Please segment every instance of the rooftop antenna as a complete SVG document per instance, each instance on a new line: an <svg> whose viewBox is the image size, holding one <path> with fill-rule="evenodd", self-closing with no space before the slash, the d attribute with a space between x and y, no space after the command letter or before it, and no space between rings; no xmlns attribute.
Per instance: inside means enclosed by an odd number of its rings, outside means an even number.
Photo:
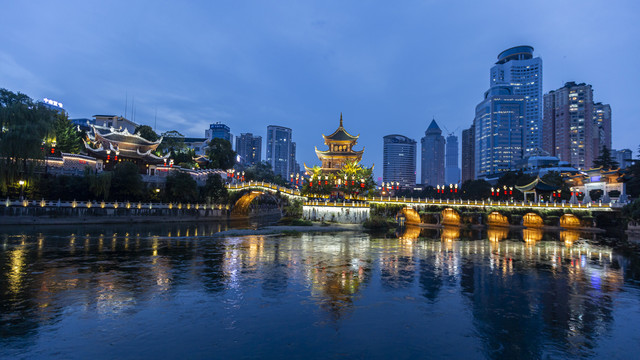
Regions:
<svg viewBox="0 0 640 360"><path fill-rule="evenodd" d="M126 119L127 115L128 99L128 93L126 90L125 95L125 109L124 116Z"/></svg>

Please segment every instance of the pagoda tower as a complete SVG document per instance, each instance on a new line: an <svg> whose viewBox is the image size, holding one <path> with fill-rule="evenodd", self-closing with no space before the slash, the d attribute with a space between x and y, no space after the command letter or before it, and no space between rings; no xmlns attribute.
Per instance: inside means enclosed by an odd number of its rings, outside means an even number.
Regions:
<svg viewBox="0 0 640 360"><path fill-rule="evenodd" d="M353 149L356 144L359 137L351 135L344 129L343 125L342 112L341 114L339 127L330 135L323 135L324 143L330 148L325 151L318 150L315 146L316 154L322 163L322 173L335 173L341 170L344 165L348 162L361 162L364 149L357 151ZM307 172L311 173L311 168L309 168L305 165Z"/></svg>

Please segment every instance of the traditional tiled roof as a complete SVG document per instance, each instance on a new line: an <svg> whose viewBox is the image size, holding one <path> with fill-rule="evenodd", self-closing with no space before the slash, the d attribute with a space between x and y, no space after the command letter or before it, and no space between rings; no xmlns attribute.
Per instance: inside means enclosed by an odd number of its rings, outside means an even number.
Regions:
<svg viewBox="0 0 640 360"><path fill-rule="evenodd" d="M535 190L538 191L555 191L559 189L559 187L545 182L541 179L538 176L535 180L528 184L521 186L515 186L515 188L522 192Z"/></svg>
<svg viewBox="0 0 640 360"><path fill-rule="evenodd" d="M139 135L138 133L134 134L129 133L127 129L120 131L113 128L104 127L96 125L91 125L94 135L89 134L89 138L93 141L98 141L101 139L111 142L133 144L135 145L157 147L162 141L162 137L154 142L148 140Z"/></svg>
<svg viewBox="0 0 640 360"><path fill-rule="evenodd" d="M326 136L327 135L323 135L323 136L325 140L338 141L356 141L359 137L359 135L357 136L350 135L344 128L343 126L342 113L340 116L340 124L338 128L330 135Z"/></svg>

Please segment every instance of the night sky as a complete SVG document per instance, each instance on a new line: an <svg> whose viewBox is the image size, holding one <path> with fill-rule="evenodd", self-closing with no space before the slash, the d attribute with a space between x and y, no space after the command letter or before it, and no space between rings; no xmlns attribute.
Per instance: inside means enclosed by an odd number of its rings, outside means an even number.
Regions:
<svg viewBox="0 0 640 360"><path fill-rule="evenodd" d="M612 105L613 147L637 150L640 140L637 135L640 68L637 63L640 53L640 1L430 1L318 1L314 2L282 1L197 1L181 2L149 1L4 1L0 33L0 87L25 93L35 99L50 98L62 102L72 118L90 117L96 114L125 115L125 100L128 94L127 118L132 118L131 103L135 97L135 122L153 126L156 112L158 132L175 129L188 136L203 137L208 124L219 121L229 125L234 136L247 131L265 137L267 124L292 127L300 163L317 164L314 146L324 149L321 134L330 134L337 126L341 111L347 131L360 135L359 146L365 146L364 165L376 164L376 178L382 174L382 136L399 133L420 141L432 117L445 129L458 135L472 123L475 109L489 85L489 70L501 50L518 45L531 45L543 61L543 92L561 87L566 81L587 82L594 87L594 100Z"/></svg>

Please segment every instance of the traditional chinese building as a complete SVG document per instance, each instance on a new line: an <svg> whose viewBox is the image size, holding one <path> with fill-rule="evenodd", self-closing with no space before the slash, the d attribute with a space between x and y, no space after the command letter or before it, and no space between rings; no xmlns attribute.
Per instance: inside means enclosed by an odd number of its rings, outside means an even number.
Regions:
<svg viewBox="0 0 640 360"><path fill-rule="evenodd" d="M358 151L354 150L359 136L354 136L350 134L344 129L342 115L341 113L339 126L330 136L323 135L325 145L327 145L329 149L325 151L318 150L316 146L315 150L316 154L322 163L322 173L334 173L340 171L345 164L349 162L360 162L365 148ZM310 173L312 170L305 165L306 170Z"/></svg>
<svg viewBox="0 0 640 360"><path fill-rule="evenodd" d="M582 202L591 202L591 191L596 190L602 191L601 202L607 203L614 199L620 202L626 201L626 187L624 181L624 172L619 169L615 169L605 170L601 168L597 168L574 174L563 174L566 182L571 188L572 194L579 193L586 194Z"/></svg>
<svg viewBox="0 0 640 360"><path fill-rule="evenodd" d="M87 132L87 138L85 141L85 146L89 154L103 161L105 170L111 170L115 164L124 161L129 161L135 163L139 168L141 172L150 175L154 175L156 166L166 164L169 155L162 157L153 154L163 139L161 138L154 142L145 139L138 134L132 134L125 128L121 130L117 130L112 127L105 127L96 125L92 125L91 130Z"/></svg>

